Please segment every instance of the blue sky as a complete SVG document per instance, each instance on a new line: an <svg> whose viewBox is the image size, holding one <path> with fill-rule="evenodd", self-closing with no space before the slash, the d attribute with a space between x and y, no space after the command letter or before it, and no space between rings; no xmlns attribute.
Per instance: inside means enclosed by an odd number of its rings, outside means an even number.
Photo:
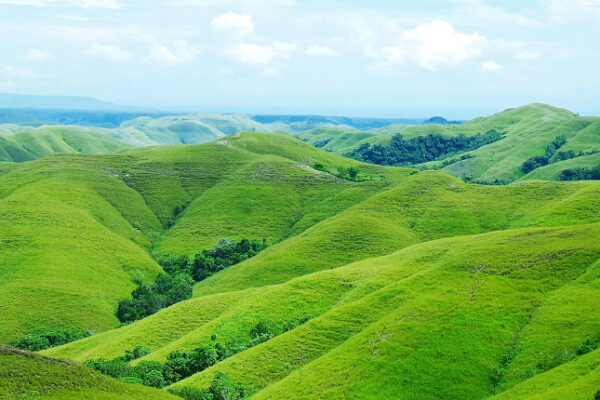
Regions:
<svg viewBox="0 0 600 400"><path fill-rule="evenodd" d="M0 0L0 92L54 95L84 95L118 103L163 108L183 108L191 110L278 113L316 113L400 117L443 115L453 118L466 118L536 101L567 107L583 114L600 115L600 0L487 1L483 0L418 1L384 0L204 0Z"/></svg>

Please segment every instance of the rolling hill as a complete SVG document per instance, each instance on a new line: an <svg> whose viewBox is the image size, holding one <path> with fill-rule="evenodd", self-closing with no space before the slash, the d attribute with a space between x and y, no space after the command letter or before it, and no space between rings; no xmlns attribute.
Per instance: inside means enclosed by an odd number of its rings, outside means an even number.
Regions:
<svg viewBox="0 0 600 400"><path fill-rule="evenodd" d="M341 157L286 135L250 133L228 135L203 145L174 145L132 149L109 155L68 154L24 163L0 163L0 305L0 342L10 343L35 330L93 330L93 336L41 352L46 356L80 362L118 357L138 346L152 350L130 364L139 365L148 361L166 363L174 352L188 352L203 346L229 349L227 355L167 388L206 389L220 372L243 385L250 399L558 399L566 393L574 400L589 400L600 388L600 314L600 182L554 182L524 177L514 183L497 187L468 183L443 171L379 166ZM118 301L127 298L138 282L152 280L162 269L155 260L168 255L193 256L224 238L267 240L269 248L194 285L193 297L122 327L115 315ZM451 135L466 131L471 135L494 128L507 132L504 138L474 151L507 141L530 143L537 127L526 119L534 111L541 125L556 127L537 141L542 150L564 127L579 126L580 118L565 111L535 105L460 125L428 125L401 129L416 137L433 128ZM589 150L596 138L591 124L568 135L564 147ZM355 179L347 173L349 167L358 168ZM557 163L532 171L539 174Z"/></svg>
<svg viewBox="0 0 600 400"><path fill-rule="evenodd" d="M0 136L0 161L21 162L34 160L49 155L65 153L100 154L106 154L113 153L130 148L130 146L92 130L80 127L71 127L61 126L59 127L43 127L29 130L20 129L15 133Z"/></svg>
<svg viewBox="0 0 600 400"><path fill-rule="evenodd" d="M581 117L569 111L538 103L529 105L509 110L487 117L477 118L460 125L450 125L430 124L415 126L391 126L367 132L357 132L338 130L316 130L298 134L298 138L330 151L342 154L351 153L362 145L372 146L376 145L389 146L394 136L399 133L405 140L423 138L427 135L440 135L448 138L457 137L462 134L469 138L492 130L504 133L502 138L475 148L443 154L432 161L412 163L409 165L422 169L438 169L456 176L481 183L508 183L523 179L548 179L557 180L562 170L574 165L597 165L600 148L600 117ZM549 166L541 166L540 171L523 172L521 168L524 162L534 157L543 157L549 144L559 136L565 137L566 141L558 151L567 155L568 160L560 160L557 153L551 160Z"/></svg>

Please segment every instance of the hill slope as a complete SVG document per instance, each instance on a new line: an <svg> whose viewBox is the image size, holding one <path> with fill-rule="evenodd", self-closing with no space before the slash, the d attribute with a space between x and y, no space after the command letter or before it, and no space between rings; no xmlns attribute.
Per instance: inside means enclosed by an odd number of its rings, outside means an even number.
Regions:
<svg viewBox="0 0 600 400"><path fill-rule="evenodd" d="M49 155L62 153L103 154L114 153L131 147L95 131L77 127L43 127L0 137L0 161L21 162L34 160Z"/></svg>
<svg viewBox="0 0 600 400"><path fill-rule="evenodd" d="M77 364L49 358L0 346L0 398L8 400L27 399L39 399L72 400L88 398L103 400L155 399L160 400L177 399L179 398L164 392L139 385L126 384L94 372Z"/></svg>
<svg viewBox="0 0 600 400"><path fill-rule="evenodd" d="M459 125L442 125L430 124L418 126L392 126L371 131L367 133L335 130L319 130L298 134L299 138L319 147L325 142L324 149L341 154L349 153L362 145L379 145L388 146L395 134L399 134L406 140L422 137L432 134L450 138L463 134L467 137L485 133L491 130L505 133L501 139L477 148L444 154L433 161L417 163L416 168L439 169L459 177L483 183L508 183L516 180L533 178L556 179L567 166L584 166L588 164L585 158L588 154L600 152L600 118L590 117L580 117L566 110L553 107L543 104L535 103L529 105L504 111L489 117L478 118ZM556 153L550 160L551 165L547 167L548 173L541 172L527 176L521 169L524 162L531 158L544 156L548 145L561 135L567 140L557 151L569 155L569 164L563 164Z"/></svg>
<svg viewBox="0 0 600 400"><path fill-rule="evenodd" d="M0 341L12 341L36 329L62 329L102 331L119 325L115 315L117 301L127 297L134 287L133 279L151 280L161 269L149 255L152 238L156 251L180 254L193 254L216 243L222 237L280 240L294 230L294 220L298 229L305 229L340 209L383 188L411 171L365 166L365 170L389 175L389 179L357 183L341 179L306 166L317 161L330 165L356 165L356 162L315 150L310 146L283 135L248 134L229 140L201 146L178 146L138 150L129 154L106 156L65 155L21 164L5 164L0 170L0 268L4 278L0 284L0 315L5 323L0 328ZM165 232L162 242L157 239L174 218L174 210L189 203L189 207L180 218L179 224ZM248 195L240 202L227 202L240 191ZM266 213L266 200L277 214ZM327 201L337 195L341 196L338 202ZM289 200L285 210L277 205ZM248 209L254 203L263 206Z"/></svg>
<svg viewBox="0 0 600 400"><path fill-rule="evenodd" d="M471 185L442 171L422 171L365 164L323 151L286 135L247 133L225 137L204 145L145 148L113 155L67 155L19 164L0 164L0 267L2 275L0 319L7 321L0 329L0 341L13 340L34 329L96 329L94 336L42 352L46 355L79 361L120 356L138 345L152 350L134 364L147 361L165 362L173 351L189 351L203 345L228 350L226 354L172 387L206 388L219 371L245 386L250 399L474 399L555 396L578 387L574 400L593 397L598 372L595 362L600 340L600 241L600 182L523 181L504 186ZM193 297L118 329L114 314L117 301L129 296L137 276L152 279L161 269L149 255L193 255L225 238L267 239L267 249L196 284ZM357 177L351 180L347 167L359 168ZM559 112L547 114L550 120L565 116Z"/></svg>

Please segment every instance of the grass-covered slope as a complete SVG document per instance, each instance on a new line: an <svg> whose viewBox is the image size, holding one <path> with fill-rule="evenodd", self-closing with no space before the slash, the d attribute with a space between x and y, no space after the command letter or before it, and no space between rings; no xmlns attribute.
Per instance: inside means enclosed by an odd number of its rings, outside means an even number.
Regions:
<svg viewBox="0 0 600 400"><path fill-rule="evenodd" d="M235 340L250 341L249 332L261 320L278 327L309 319L305 324L225 360L175 386L207 387L217 371L224 371L235 381L242 382L256 398L384 398L466 399L486 398L561 364L560 354L570 352L566 361L577 357L577 347L600 332L600 319L594 316L595 301L583 301L598 294L600 184L531 182L499 187L470 185L439 172L423 172L404 179L257 255L198 284L195 297L128 326L45 352L50 355L78 360L117 356L139 344L154 351L144 359L164 361L170 352ZM568 323L562 323L560 311L568 310Z"/></svg>
<svg viewBox="0 0 600 400"><path fill-rule="evenodd" d="M149 388L143 386L123 383L92 371L80 365L70 362L58 360L20 351L7 347L0 346L0 398L7 400L43 399L64 400L94 399L101 400L164 400L179 398L162 391Z"/></svg>
<svg viewBox="0 0 600 400"><path fill-rule="evenodd" d="M0 170L0 267L3 279L0 283L0 316L4 323L0 330L0 342L12 341L36 329L61 329L102 331L119 325L115 313L118 301L128 297L135 286L133 279L151 280L161 269L149 255L153 243L155 252L174 254L193 254L214 244L222 237L278 240L301 231L395 182L413 171L364 166L364 172L387 174L387 179L353 183L316 170L306 165L318 161L331 166L359 164L335 155L322 152L285 135L247 134L205 145L142 149L129 154L106 156L62 156L19 164L4 164ZM175 209L190 204L169 230Z"/></svg>
<svg viewBox="0 0 600 400"><path fill-rule="evenodd" d="M437 160L418 165L418 167L440 169L455 176L484 183L507 183L521 179L540 178L558 180L561 171L571 166L585 166L589 164L586 154L600 151L600 118L578 116L569 111L538 103L504 111L488 117L477 118L460 125L443 125L429 124L417 126L392 126L364 132L324 129L298 134L298 137L316 146L341 154L348 153L365 143L372 144L389 145L393 136L400 133L406 140L431 134L449 137L465 134L467 137L493 130L505 133L504 137L500 140L473 150L447 155ZM566 162L559 162L544 168L548 172L536 171L528 176L520 169L524 162L533 157L545 155L546 146L559 136L564 136L567 142L558 151L565 152L572 151L578 155L583 154Z"/></svg>
<svg viewBox="0 0 600 400"><path fill-rule="evenodd" d="M96 335L44 351L44 355L78 361L117 357L139 345L153 351L137 361L165 361L171 352L218 344L237 349L230 356L174 385L206 389L219 371L245 386L250 399L486 399L498 395L510 399L547 393L547 399L579 386L582 396L592 396L597 372L593 359L600 344L600 244L600 183L524 181L502 186L472 185L445 173L362 164L321 150L286 135L246 133L195 146L164 146L102 156L68 155L19 164L0 164L0 236L0 267L3 278L0 318L8 323L0 329L5 342L39 327L84 330L100 320ZM224 238L268 239L270 248L195 285L194 297L118 329L114 314L117 301L129 296L135 276L142 274L148 279L161 270L149 254L192 255ZM256 342L252 332L258 324L269 327L272 337ZM351 166L360 168L356 181L337 172ZM536 382L548 382L537 393Z"/></svg>
<svg viewBox="0 0 600 400"><path fill-rule="evenodd" d="M44 127L8 135L0 136L0 161L19 162L34 160L49 155L62 153L103 154L114 153L129 148L129 146L90 129L79 127L68 127Z"/></svg>

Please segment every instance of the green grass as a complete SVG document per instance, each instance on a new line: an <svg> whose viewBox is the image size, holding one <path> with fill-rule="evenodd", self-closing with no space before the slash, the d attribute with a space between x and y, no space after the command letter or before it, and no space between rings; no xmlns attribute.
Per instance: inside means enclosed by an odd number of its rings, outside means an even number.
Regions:
<svg viewBox="0 0 600 400"><path fill-rule="evenodd" d="M588 398L598 380L597 350L584 356L576 352L585 341L600 337L600 205L600 182L559 182L524 180L500 187L469 184L444 172L367 165L320 150L286 135L246 133L195 146L174 145L139 149L112 155L74 155L51 157L20 164L0 164L0 295L1 341L12 340L36 328L81 330L96 329L95 336L41 352L45 355L82 362L88 359L117 357L138 345L153 350L141 360L164 361L170 352L213 343L250 342L250 331L260 320L281 328L293 322L307 321L270 340L240 352L175 385L206 388L219 370L246 386L252 399L443 399L532 398L549 399L579 388ZM138 275L150 279L161 270L149 254L194 254L224 238L268 239L272 246L254 257L218 273L194 286L194 297L121 328L113 315L118 301L128 296ZM311 168L317 162L332 169L357 165L364 180L351 182ZM475 122L480 128L494 123L517 124L527 110L519 109ZM570 116L565 111L535 106L539 121L550 124ZM184 211L174 219L174 208L184 205Z"/></svg>
<svg viewBox="0 0 600 400"><path fill-rule="evenodd" d="M66 127L43 127L7 136L0 136L0 161L8 161L21 162L33 160L49 155L61 153L106 154L120 151L131 147L89 128Z"/></svg>
<svg viewBox="0 0 600 400"><path fill-rule="evenodd" d="M507 133L503 139L475 150L466 152L471 158L462 161L456 156L449 157L453 162L449 165L440 165L444 160L434 161L420 165L423 168L439 168L452 175L485 183L503 182L507 183L522 179L546 179L557 180L563 163L547 167L547 172L537 171L523 178L524 174L520 169L523 162L532 157L544 155L546 146L559 135L565 135L568 141L560 151L572 150L578 152L600 151L600 118L590 117L580 117L567 110L561 109L538 103L508 110L488 117L477 118L460 125L438 125L432 124L416 126L391 126L367 132L347 131L340 129L324 129L298 134L298 137L313 144L329 140L324 149L341 154L345 154L364 143L388 145L393 135L398 133L408 139L429 134L438 134L446 136L454 136L462 133L468 136L486 132L492 129ZM585 159L578 158L571 161L568 165L585 165Z"/></svg>
<svg viewBox="0 0 600 400"><path fill-rule="evenodd" d="M87 399L110 400L180 399L163 391L145 387L141 385L126 384L92 371L87 368L72 362L62 361L12 349L7 347L0 347L0 398L8 400L35 400L42 399L65 400Z"/></svg>

